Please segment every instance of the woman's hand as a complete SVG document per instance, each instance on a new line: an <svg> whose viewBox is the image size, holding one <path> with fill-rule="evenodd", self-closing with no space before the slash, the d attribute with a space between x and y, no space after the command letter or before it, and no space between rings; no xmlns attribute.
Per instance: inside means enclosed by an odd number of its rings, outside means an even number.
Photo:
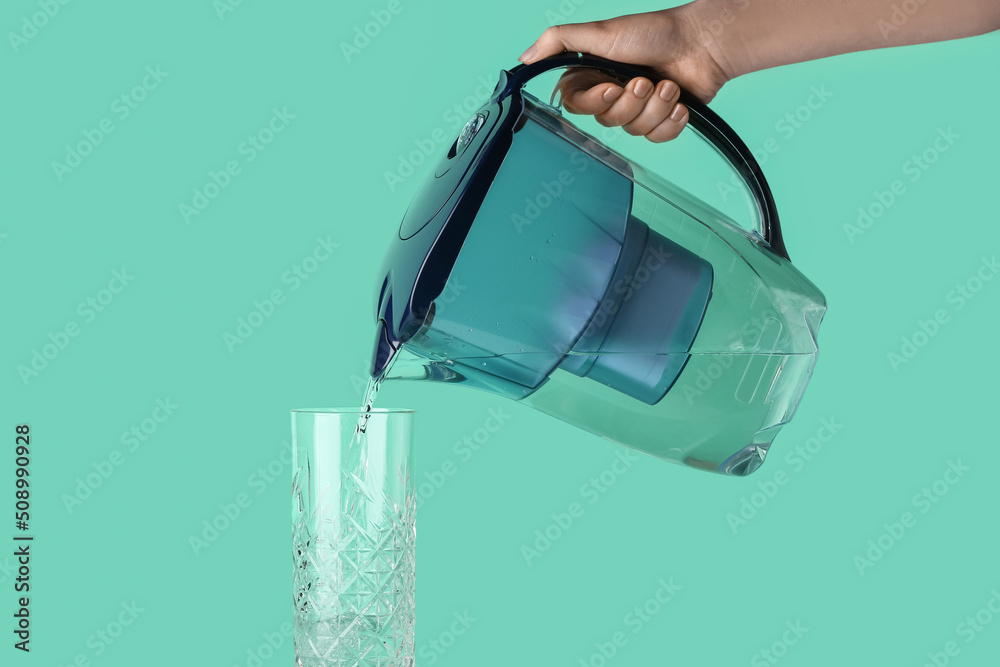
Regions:
<svg viewBox="0 0 1000 667"><path fill-rule="evenodd" d="M899 11L898 0L696 0L685 5L660 11L622 16L610 20L550 27L519 59L527 63L565 51L587 53L626 63L651 67L668 79L654 85L646 78L636 78L623 88L592 71L569 71L557 84L567 111L593 115L605 126L621 126L628 132L658 142L676 138L688 120L688 110L678 102L677 84L702 102L709 102L726 82L748 72L856 51L969 37L1000 29L1000 3L996 0L950 0L938 3L918 3L918 11L906 14L901 22L892 18Z"/></svg>
<svg viewBox="0 0 1000 667"><path fill-rule="evenodd" d="M678 102L681 87L703 102L709 102L729 78L711 54L708 32L702 29L693 13L685 6L654 12L624 16L603 21L555 26L545 30L539 38L519 59L527 64L564 51L589 53L616 61L652 67L666 78L655 84L645 77L634 78L623 87L596 70L581 68L567 71L556 84L565 108L572 113L593 115L604 126L621 126L628 133L657 143L675 139L686 124L689 116L687 108Z"/></svg>

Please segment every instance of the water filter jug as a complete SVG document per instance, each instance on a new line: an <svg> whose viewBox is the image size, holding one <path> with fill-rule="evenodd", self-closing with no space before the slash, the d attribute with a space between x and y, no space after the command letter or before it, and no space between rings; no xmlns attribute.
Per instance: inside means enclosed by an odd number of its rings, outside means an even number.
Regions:
<svg viewBox="0 0 1000 667"><path fill-rule="evenodd" d="M566 119L560 111L522 90L529 79L554 68L591 67L623 82L635 76L662 78L650 70L583 54L566 53L503 71L493 95L472 117L433 167L406 211L381 268L375 290L376 330L371 376L456 383L508 397L622 445L687 466L730 475L748 475L760 466L777 432L794 416L817 359L816 333L827 308L823 294L791 264L782 239L773 198L759 166L745 144L719 116L684 92L691 128L731 165L753 197L757 225L748 230L703 200L619 154Z"/></svg>

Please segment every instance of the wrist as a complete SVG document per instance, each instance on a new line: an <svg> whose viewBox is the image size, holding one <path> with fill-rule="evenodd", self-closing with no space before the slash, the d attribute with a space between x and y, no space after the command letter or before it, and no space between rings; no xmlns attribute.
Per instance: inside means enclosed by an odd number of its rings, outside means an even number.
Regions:
<svg viewBox="0 0 1000 667"><path fill-rule="evenodd" d="M732 78L726 71L715 43L711 38L710 26L706 24L707 9L703 8L704 0L697 1L645 15L659 24L653 29L660 44L660 59L654 62L664 74L675 81L683 88L703 102L710 102L722 86Z"/></svg>
<svg viewBox="0 0 1000 667"><path fill-rule="evenodd" d="M720 86L739 76L755 70L747 45L748 41L741 35L748 17L739 15L749 7L751 0L696 0L676 8L677 18L686 25L686 31L694 42L706 68L714 71Z"/></svg>

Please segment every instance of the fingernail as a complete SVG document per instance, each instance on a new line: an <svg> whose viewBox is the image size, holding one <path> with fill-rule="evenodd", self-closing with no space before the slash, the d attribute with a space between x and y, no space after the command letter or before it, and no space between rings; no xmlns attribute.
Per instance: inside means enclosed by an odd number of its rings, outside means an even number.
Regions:
<svg viewBox="0 0 1000 667"><path fill-rule="evenodd" d="M645 79L640 79L635 82L634 88L634 94L638 97L645 97L648 93L650 89L651 85L649 81Z"/></svg>
<svg viewBox="0 0 1000 667"><path fill-rule="evenodd" d="M603 99L607 102L612 102L618 98L623 92L623 88L619 86L613 86L608 88L603 95Z"/></svg>
<svg viewBox="0 0 1000 667"><path fill-rule="evenodd" d="M662 85L660 92L660 96L663 101L669 101L673 97L677 90L677 85L671 81L667 81Z"/></svg>
<svg viewBox="0 0 1000 667"><path fill-rule="evenodd" d="M680 121L683 117L685 113L686 109L681 104L676 104L670 114L669 118L674 121Z"/></svg>
<svg viewBox="0 0 1000 667"><path fill-rule="evenodd" d="M518 59L518 60L522 62L527 62L535 54L537 50L536 46L533 45L527 49Z"/></svg>

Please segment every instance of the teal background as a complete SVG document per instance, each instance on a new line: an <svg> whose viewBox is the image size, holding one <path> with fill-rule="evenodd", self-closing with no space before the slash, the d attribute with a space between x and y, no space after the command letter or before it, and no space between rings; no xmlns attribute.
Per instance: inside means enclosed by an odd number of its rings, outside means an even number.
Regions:
<svg viewBox="0 0 1000 667"><path fill-rule="evenodd" d="M584 21L661 8L653 3L509 1L502 12L466 3L401 0L402 10L349 62L341 49L387 2L321 3L244 1L221 15L210 0L153 5L110 0L64 4L25 44L0 46L3 105L0 265L2 326L0 498L0 540L13 545L13 427L28 422L32 439L32 652L13 650L14 557L0 555L0 607L3 665L289 665L290 584L288 447L291 407L357 406L371 349L372 292L377 264L427 166L391 190L384 174L437 129L452 138L473 108L448 113L515 59L550 22ZM782 665L923 664L955 641L949 665L989 666L1000 651L1000 618L969 635L960 628L1000 590L997 485L990 476L1000 463L996 422L1000 280L988 281L960 310L947 296L1000 249L996 204L997 88L993 85L1000 33L954 42L850 55L749 75L726 86L712 105L754 149L775 137L780 148L765 163L794 263L824 291L829 301L815 377L793 422L779 434L765 467L746 479L723 478L640 457L591 504L580 487L611 467L620 448L511 402L446 386L386 385L380 405L417 409L417 476L422 484L451 460L457 472L423 498L418 517L418 665L775 664L759 652L774 649ZM107 117L115 129L61 182L51 165ZM200 214L185 222L178 208L232 159L241 169ZM907 190L853 244L843 229L898 178ZM941 308L949 318L909 362L894 370L887 357ZM284 299L249 339L230 350L224 337L275 289ZM530 565L521 551L576 501L584 513ZM17 370L71 322L80 330L39 373L24 380ZM77 309L124 268L134 279L90 322ZM960 136L915 183L904 163L932 146L941 127ZM775 126L808 100L814 85L834 94L788 139ZM251 162L239 145L270 122L276 108L295 116ZM111 105L158 66L168 74L125 119ZM168 399L178 406L133 452L121 437ZM871 568L856 562L905 511L915 520ZM969 468L934 504L915 505L913 497L942 477L952 461ZM113 455L120 464L83 502L67 507L66 496ZM637 629L626 616L655 595L662 579L681 588ZM247 501L230 525L202 548L190 542L244 493ZM299 286L283 277L317 249L319 237L337 246ZM457 445L501 408L508 417L473 456ZM16 0L0 9L2 32L18 32L40 5ZM824 418L842 426L808 462L793 453L820 433ZM142 611L110 644L97 637L132 603ZM620 630L627 641L608 660L599 652ZM745 525L732 523L744 501L760 505ZM460 636L450 635L455 613L476 619ZM799 638L785 632L797 623L808 630Z"/></svg>

